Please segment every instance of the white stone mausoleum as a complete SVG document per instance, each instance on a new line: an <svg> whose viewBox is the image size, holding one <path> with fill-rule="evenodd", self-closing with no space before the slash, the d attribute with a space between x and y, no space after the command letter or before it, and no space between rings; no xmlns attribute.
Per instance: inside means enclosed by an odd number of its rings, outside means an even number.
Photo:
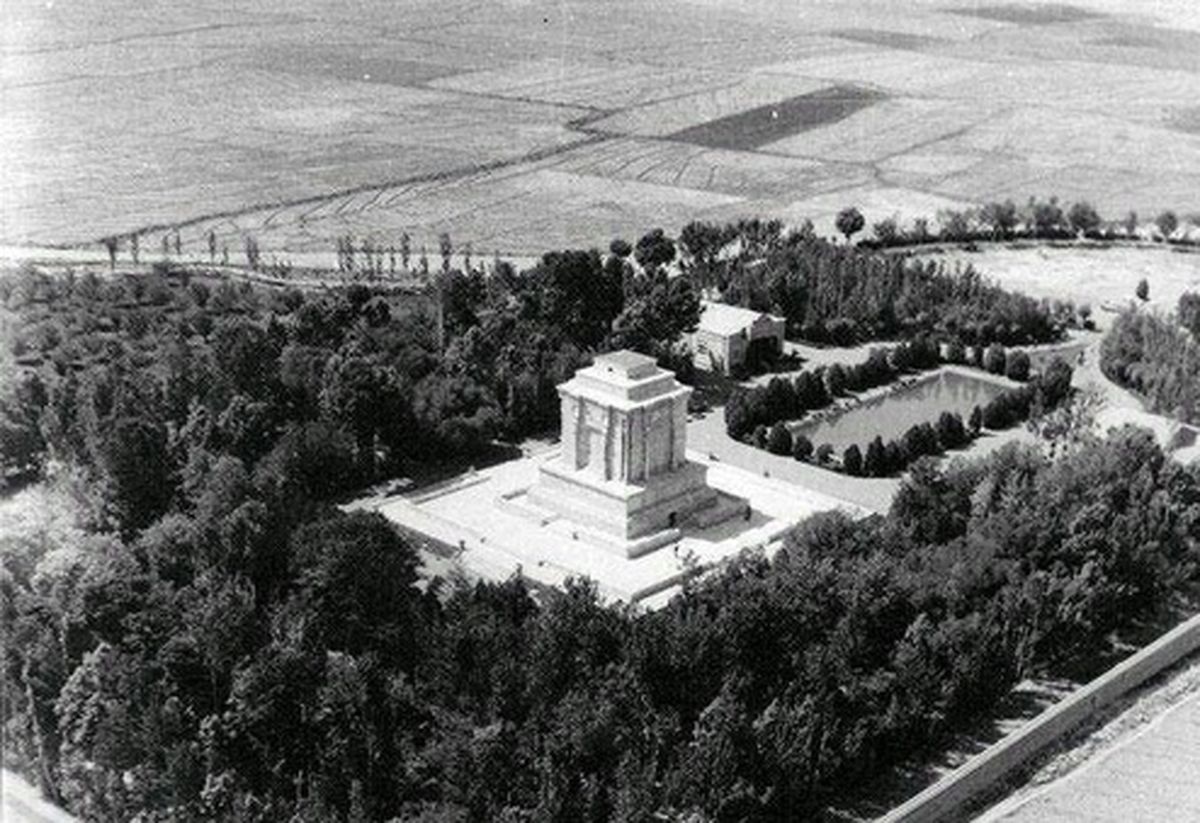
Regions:
<svg viewBox="0 0 1200 823"><path fill-rule="evenodd" d="M628 350L597 356L592 366L579 370L571 380L558 387L562 404L561 457L541 465L537 482L528 491L530 502L557 515L626 543L625 553L631 557L673 538L684 524L706 526L737 513L739 506L720 505L722 497L706 483L707 468L686 457L687 404L692 389L677 382L672 372L659 368L654 359Z"/></svg>
<svg viewBox="0 0 1200 823"><path fill-rule="evenodd" d="M628 351L602 355L560 387L562 410L561 448L508 461L403 495L385 498L378 507L389 518L432 539L443 550L423 549L425 568L441 574L458 567L473 576L500 581L515 575L557 587L573 576L595 580L603 597L656 607L662 605L684 580L756 546L770 553L791 524L814 512L847 506L823 494L733 466L700 452L686 453L687 401L691 391L649 358Z"/></svg>

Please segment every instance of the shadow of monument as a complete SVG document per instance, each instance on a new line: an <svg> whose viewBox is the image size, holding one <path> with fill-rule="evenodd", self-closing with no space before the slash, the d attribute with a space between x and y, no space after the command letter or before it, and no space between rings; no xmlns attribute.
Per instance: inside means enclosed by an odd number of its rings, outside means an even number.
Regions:
<svg viewBox="0 0 1200 823"><path fill-rule="evenodd" d="M760 528L770 522L772 518L759 511L751 509L749 518L742 516L734 517L711 526L702 528L685 525L682 531L683 537L701 542L716 544L729 540L736 539L747 533Z"/></svg>

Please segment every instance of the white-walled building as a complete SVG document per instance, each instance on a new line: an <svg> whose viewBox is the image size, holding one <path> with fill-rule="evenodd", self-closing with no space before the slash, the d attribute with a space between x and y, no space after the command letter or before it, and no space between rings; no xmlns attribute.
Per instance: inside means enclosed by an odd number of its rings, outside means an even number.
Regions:
<svg viewBox="0 0 1200 823"><path fill-rule="evenodd" d="M782 353L786 324L782 317L716 302L703 301L699 325L688 338L696 368L726 373L760 357L776 356Z"/></svg>

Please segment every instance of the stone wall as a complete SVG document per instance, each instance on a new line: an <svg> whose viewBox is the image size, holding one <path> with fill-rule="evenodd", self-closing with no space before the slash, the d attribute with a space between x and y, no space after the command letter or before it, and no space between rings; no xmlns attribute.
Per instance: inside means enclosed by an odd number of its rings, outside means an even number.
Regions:
<svg viewBox="0 0 1200 823"><path fill-rule="evenodd" d="M922 792L881 818L877 823L933 823L964 819L963 812L973 803L996 791L1011 774L1114 701L1200 648L1200 614L1174 629L1050 708Z"/></svg>

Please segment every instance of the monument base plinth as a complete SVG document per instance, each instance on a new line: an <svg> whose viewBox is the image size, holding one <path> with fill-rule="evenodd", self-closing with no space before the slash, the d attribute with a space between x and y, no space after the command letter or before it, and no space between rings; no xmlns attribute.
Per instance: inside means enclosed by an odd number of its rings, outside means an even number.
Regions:
<svg viewBox="0 0 1200 823"><path fill-rule="evenodd" d="M531 502L565 519L624 541L631 541L669 529L677 529L689 523L696 513L717 504L717 493L706 484L707 468L689 461L670 472L654 477L645 486L600 480L584 471L569 471L555 461L541 465L538 481L527 493Z"/></svg>

